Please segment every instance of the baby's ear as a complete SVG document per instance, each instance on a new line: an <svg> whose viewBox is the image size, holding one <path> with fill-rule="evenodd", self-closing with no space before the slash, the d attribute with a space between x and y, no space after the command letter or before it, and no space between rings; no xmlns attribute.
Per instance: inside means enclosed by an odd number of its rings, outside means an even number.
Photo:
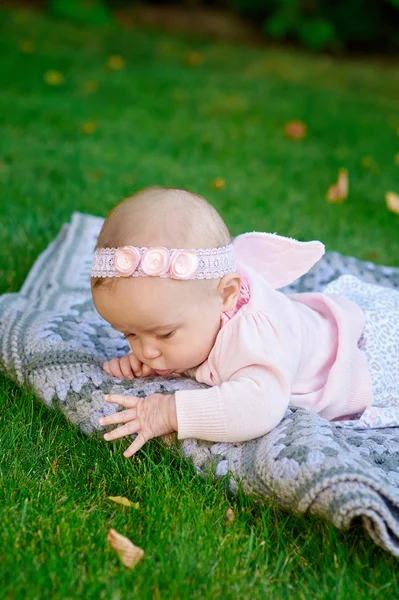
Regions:
<svg viewBox="0 0 399 600"><path fill-rule="evenodd" d="M268 233L253 232L238 236L233 242L238 265L244 268L248 265L264 278L271 287L278 289L291 283L307 272L324 255L324 246L320 241L301 242L290 238Z"/></svg>
<svg viewBox="0 0 399 600"><path fill-rule="evenodd" d="M231 272L224 276L219 283L218 288L218 293L221 299L222 304L221 307L222 312L230 311L235 308L239 296L241 283L241 278L239 274L235 272Z"/></svg>

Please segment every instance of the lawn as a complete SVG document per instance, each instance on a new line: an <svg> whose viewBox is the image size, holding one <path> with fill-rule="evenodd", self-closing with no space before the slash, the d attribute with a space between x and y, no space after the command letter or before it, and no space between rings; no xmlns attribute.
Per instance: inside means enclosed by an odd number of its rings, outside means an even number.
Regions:
<svg viewBox="0 0 399 600"><path fill-rule="evenodd" d="M252 48L114 27L96 30L54 20L39 13L0 11L0 122L1 248L0 293L18 291L37 256L76 210L104 216L114 203L141 187L156 184L184 187L204 195L220 210L234 235L249 230L273 231L301 239L321 239L329 249L380 263L399 266L399 216L386 210L384 192L399 191L399 114L398 110L399 68L369 60L337 59L280 49ZM251 498L226 494L224 482L200 478L191 464L155 442L148 444L133 461L121 457L126 441L112 445L84 436L58 413L48 411L29 391L18 389L5 375L0 378L1 459L0 598L149 598L153 599L210 598L329 599L399 597L398 560L376 547L358 525L345 534L316 519L284 513L273 506L258 506ZM110 526L127 536L146 551L145 559L132 571L125 569L105 541ZM341 204L327 203L325 195L341 167L349 170L349 199ZM283 134L285 123L299 119L307 125L307 137L296 142ZM136 505L128 508L112 503L107 496L127 496ZM231 506L236 520L226 525L225 514Z"/></svg>

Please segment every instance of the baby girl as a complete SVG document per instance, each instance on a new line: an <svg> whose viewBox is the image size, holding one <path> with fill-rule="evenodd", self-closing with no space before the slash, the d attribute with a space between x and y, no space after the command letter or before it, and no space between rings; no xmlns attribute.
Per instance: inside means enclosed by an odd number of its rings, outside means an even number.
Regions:
<svg viewBox="0 0 399 600"><path fill-rule="evenodd" d="M151 438L177 431L179 439L194 438L214 441L237 442L252 439L271 431L282 419L289 405L307 409L330 421L359 414L375 401L376 391L386 397L386 388L377 390L373 370L381 373L379 359L373 355L372 321L360 305L345 297L345 285L329 286L323 293L285 294L276 290L291 283L310 269L324 254L324 246L318 241L304 243L267 233L250 233L239 236L233 241L220 215L205 199L187 191L169 188L149 188L118 204L107 217L99 236L92 267L92 291L94 303L100 315L126 337L131 349L128 355L105 362L104 370L113 377L129 379L136 377L187 375L210 387L202 389L176 391L171 395L154 394L144 398L119 395L106 395L106 401L116 403L126 409L99 420L100 425L124 424L103 436L108 440L138 434L124 454L130 457ZM388 307L378 296L382 313L393 315L390 328L399 328L399 293L363 283L349 276L346 287L357 291L370 288L390 293ZM374 292L367 291L366 309ZM370 313L381 314L373 308Z"/></svg>

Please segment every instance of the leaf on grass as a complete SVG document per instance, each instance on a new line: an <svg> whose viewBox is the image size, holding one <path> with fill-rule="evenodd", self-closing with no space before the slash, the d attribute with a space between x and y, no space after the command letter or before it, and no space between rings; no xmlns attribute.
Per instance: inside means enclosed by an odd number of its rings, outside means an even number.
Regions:
<svg viewBox="0 0 399 600"><path fill-rule="evenodd" d="M81 125L81 129L82 133L88 134L92 134L94 132L96 128L96 124L92 122L87 122Z"/></svg>
<svg viewBox="0 0 399 600"><path fill-rule="evenodd" d="M87 93L93 93L97 91L98 89L98 83L94 81L86 81L83 86L83 90Z"/></svg>
<svg viewBox="0 0 399 600"><path fill-rule="evenodd" d="M92 171L88 173L87 177L92 181L99 181L101 178L102 180L103 175L102 171Z"/></svg>
<svg viewBox="0 0 399 600"><path fill-rule="evenodd" d="M30 40L21 40L18 45L18 47L19 51L27 54L31 54L35 52L35 47L34 43Z"/></svg>
<svg viewBox="0 0 399 600"><path fill-rule="evenodd" d="M379 165L375 162L373 158L369 156L365 156L361 158L361 163L362 168L366 169L372 172L373 173L377 173L381 170L380 169Z"/></svg>
<svg viewBox="0 0 399 600"><path fill-rule="evenodd" d="M361 160L361 166L364 168L368 169L372 167L374 163L372 157L368 156L364 156Z"/></svg>
<svg viewBox="0 0 399 600"><path fill-rule="evenodd" d="M110 55L106 63L108 67L109 68L113 70L120 70L124 68L125 64L124 58L122 56L118 55Z"/></svg>
<svg viewBox="0 0 399 600"><path fill-rule="evenodd" d="M190 66L199 66L203 64L204 62L204 57L201 53L193 51L186 53L185 60L186 64Z"/></svg>
<svg viewBox="0 0 399 600"><path fill-rule="evenodd" d="M171 95L172 99L178 102L180 102L186 99L186 93L184 90L180 89L176 89L172 91Z"/></svg>
<svg viewBox="0 0 399 600"><path fill-rule="evenodd" d="M326 196L327 201L331 203L341 203L347 199L349 187L348 174L347 169L340 169L338 175L337 183L329 187Z"/></svg>
<svg viewBox="0 0 399 600"><path fill-rule="evenodd" d="M386 192L385 197L387 208L392 212L396 214L399 214L399 195L393 192Z"/></svg>
<svg viewBox="0 0 399 600"><path fill-rule="evenodd" d="M298 120L299 121L292 121L287 123L284 127L284 132L287 137L294 140L301 140L306 136L307 132L307 127L303 122Z"/></svg>
<svg viewBox="0 0 399 600"><path fill-rule="evenodd" d="M215 180L211 181L211 187L214 189L220 190L225 189L226 185L226 183L224 179L222 178L216 178Z"/></svg>
<svg viewBox="0 0 399 600"><path fill-rule="evenodd" d="M399 152L395 155L394 159L394 163L399 166Z"/></svg>
<svg viewBox="0 0 399 600"><path fill-rule="evenodd" d="M225 519L226 517L226 522L227 524L233 522L235 519L235 515L232 509L230 508L228 508L226 512Z"/></svg>
<svg viewBox="0 0 399 600"><path fill-rule="evenodd" d="M139 503L134 503L125 497L118 496L112 497L111 496L107 498L118 504L131 507L138 509L139 507Z"/></svg>
<svg viewBox="0 0 399 600"><path fill-rule="evenodd" d="M139 547L134 545L129 539L115 531L114 529L110 529L107 536L107 541L116 552L124 565L128 568L134 568L145 555L144 550Z"/></svg>
<svg viewBox="0 0 399 600"><path fill-rule="evenodd" d="M47 84L53 86L58 86L63 84L65 79L63 74L57 71L53 70L48 70L44 75L44 79Z"/></svg>

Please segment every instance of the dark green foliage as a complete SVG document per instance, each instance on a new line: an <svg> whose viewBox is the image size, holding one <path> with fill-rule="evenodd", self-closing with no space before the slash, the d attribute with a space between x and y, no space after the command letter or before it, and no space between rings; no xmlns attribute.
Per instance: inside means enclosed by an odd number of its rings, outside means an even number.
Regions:
<svg viewBox="0 0 399 600"><path fill-rule="evenodd" d="M232 6L239 12L263 23L264 31L269 35L281 39L298 41L311 49L327 48L332 50L351 49L382 51L399 47L399 0L349 0L342 2L331 0L231 0Z"/></svg>

